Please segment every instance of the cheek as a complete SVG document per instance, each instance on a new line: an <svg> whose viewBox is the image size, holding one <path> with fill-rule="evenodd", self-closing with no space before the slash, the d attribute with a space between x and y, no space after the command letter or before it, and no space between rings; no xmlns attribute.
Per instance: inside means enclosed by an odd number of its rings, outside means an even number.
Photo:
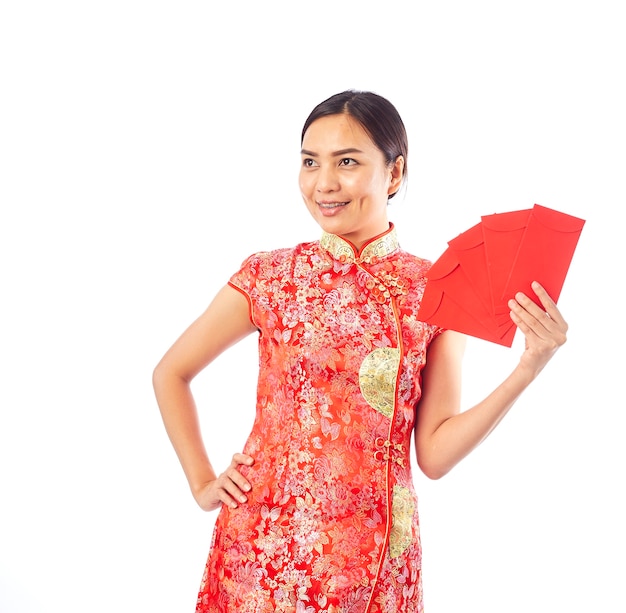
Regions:
<svg viewBox="0 0 626 613"><path fill-rule="evenodd" d="M390 182L387 174L381 174L383 173L372 176L367 186L363 186L368 192L374 196L380 196L386 199L389 186Z"/></svg>
<svg viewBox="0 0 626 613"><path fill-rule="evenodd" d="M312 182L311 177L306 174L308 173L300 172L299 177L299 187L301 192L303 196L310 194L312 187Z"/></svg>

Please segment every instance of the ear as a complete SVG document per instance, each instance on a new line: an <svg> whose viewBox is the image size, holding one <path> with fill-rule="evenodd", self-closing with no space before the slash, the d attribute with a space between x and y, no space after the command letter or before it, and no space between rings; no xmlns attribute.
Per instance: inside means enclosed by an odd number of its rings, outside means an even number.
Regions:
<svg viewBox="0 0 626 613"><path fill-rule="evenodd" d="M404 157L400 155L397 157L392 166L390 166L390 183L388 189L388 195L393 195L399 190L403 180L404 174Z"/></svg>

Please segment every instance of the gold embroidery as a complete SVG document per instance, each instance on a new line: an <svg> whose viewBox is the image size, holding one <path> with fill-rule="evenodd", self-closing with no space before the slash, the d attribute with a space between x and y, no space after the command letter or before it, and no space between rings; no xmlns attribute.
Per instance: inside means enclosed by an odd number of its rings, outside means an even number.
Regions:
<svg viewBox="0 0 626 613"><path fill-rule="evenodd" d="M367 263L374 263L375 259L384 257L396 250L399 246L396 232L393 226L390 231L377 239L365 245L361 253L361 260Z"/></svg>
<svg viewBox="0 0 626 613"><path fill-rule="evenodd" d="M327 251L337 260L344 262L348 261L351 262L355 260L354 250L352 245L337 235L331 234L324 232L320 240L320 245Z"/></svg>
<svg viewBox="0 0 626 613"><path fill-rule="evenodd" d="M375 409L387 417L391 418L394 410L396 380L400 361L400 351L396 348L385 347L376 349L366 356L361 365L359 372L359 386L366 401Z"/></svg>
<svg viewBox="0 0 626 613"><path fill-rule="evenodd" d="M397 485L393 487L392 517L392 525L389 543L389 550L390 558L395 558L399 556L410 546L413 541L412 526L412 521L415 509L414 501L408 489Z"/></svg>
<svg viewBox="0 0 626 613"><path fill-rule="evenodd" d="M363 248L360 254L356 254L354 246L340 236L324 232L320 240L320 245L336 259L342 263L349 262L363 262L369 264L374 264L380 258L385 257L399 248L399 244L395 228L391 225L390 230L381 236L366 244Z"/></svg>

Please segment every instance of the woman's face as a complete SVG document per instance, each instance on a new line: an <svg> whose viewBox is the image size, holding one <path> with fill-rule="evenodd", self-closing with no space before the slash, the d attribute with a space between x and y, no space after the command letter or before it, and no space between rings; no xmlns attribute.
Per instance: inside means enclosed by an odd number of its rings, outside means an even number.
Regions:
<svg viewBox="0 0 626 613"><path fill-rule="evenodd" d="M387 203L389 194L394 193L400 187L404 162L400 156L392 166L387 165L382 151L376 146L362 126L349 115L339 114L319 118L310 125L305 134L302 145L302 163L299 178L300 189L305 203L310 213L324 231L341 236L360 249L368 240L388 230Z"/></svg>

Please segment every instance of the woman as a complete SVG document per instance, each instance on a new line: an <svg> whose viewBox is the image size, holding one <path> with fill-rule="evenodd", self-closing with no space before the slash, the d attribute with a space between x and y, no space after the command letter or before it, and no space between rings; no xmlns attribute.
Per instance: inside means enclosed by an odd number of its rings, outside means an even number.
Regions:
<svg viewBox="0 0 626 613"><path fill-rule="evenodd" d="M511 375L482 401L461 413L460 406L463 335L420 322L416 317L430 262L403 252L387 215L388 200L397 193L406 177L408 146L403 122L391 102L371 92L345 91L319 104L308 117L302 132L300 188L306 206L322 230L321 240L250 256L206 310L175 343L154 370L154 386L164 423L198 505L208 511L221 508L197 603L197 612L389 613L422 611L421 554L418 518L409 451L413 437L418 465L428 478L437 479L446 474L490 433L566 339L567 325L553 301L538 283L532 286L545 310L521 293L509 302L512 319L526 337L526 348ZM213 469L202 442L189 382L225 349L254 331L259 335L260 366L256 420L242 453L234 453L231 464L220 475Z"/></svg>

